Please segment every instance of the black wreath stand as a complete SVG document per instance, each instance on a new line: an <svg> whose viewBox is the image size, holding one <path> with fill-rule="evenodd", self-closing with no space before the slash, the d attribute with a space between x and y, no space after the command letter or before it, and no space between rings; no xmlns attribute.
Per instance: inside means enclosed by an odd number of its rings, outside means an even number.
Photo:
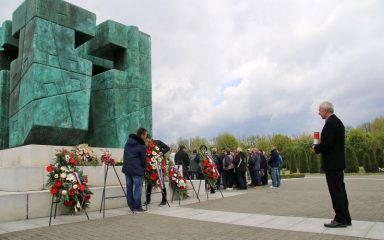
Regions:
<svg viewBox="0 0 384 240"><path fill-rule="evenodd" d="M187 176L185 176L190 183L197 198L200 204L200 201L201 203L199 196L199 195L194 186L191 179L190 178L188 174L185 175ZM177 174L176 178L178 181L180 176L179 169L180 165L177 165L177 169L176 174ZM179 196L179 207L180 205L181 197L180 190L177 186L177 183L175 187L176 189L177 187ZM182 167L183 169L187 169L184 163L185 162L180 162L182 163ZM172 202L173 202L175 190L174 188L173 190L172 197Z"/></svg>
<svg viewBox="0 0 384 240"><path fill-rule="evenodd" d="M117 172L114 164L110 163L106 163L105 165L104 163L104 180L102 197L100 209L100 213L103 212L103 218L105 218L105 203L107 199L121 198L123 197L127 198L127 195L125 190L123 186L119 176ZM124 196L114 196L106 197L106 185L108 174L108 172L110 168L112 168L118 180L122 190L124 194Z"/></svg>
<svg viewBox="0 0 384 240"><path fill-rule="evenodd" d="M52 218L53 216L53 219L56 219L57 210L57 206L60 201L58 201L58 199L53 196L52 197L50 212L49 225L50 226L51 226ZM85 208L82 208L88 220L90 220L90 219ZM81 206L84 206L84 199L85 197L83 193L82 199ZM54 214L53 211L53 207L54 209ZM55 208L54 206L55 204Z"/></svg>

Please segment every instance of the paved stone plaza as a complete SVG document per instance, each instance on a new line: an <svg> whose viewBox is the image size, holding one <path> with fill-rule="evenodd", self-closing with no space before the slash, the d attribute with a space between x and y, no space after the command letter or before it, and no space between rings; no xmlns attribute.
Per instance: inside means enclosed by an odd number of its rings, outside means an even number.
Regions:
<svg viewBox="0 0 384 240"><path fill-rule="evenodd" d="M48 218L35 219L24 221L8 223L0 223L0 239L114 239L262 239L384 239L384 176L361 176L347 177L346 181L350 204L350 209L353 220L353 226L343 229L325 229L322 224L329 221L333 216L330 199L324 178L319 175L311 178L284 180L280 189L271 189L267 187L252 188L245 191L224 191L226 198L221 200L220 194L209 195L210 200L197 203L195 199L182 202L182 206L178 207L177 202L172 203L170 208L166 207L158 207L155 201L150 207L148 213L136 214L132 215L126 208L107 211L105 219L101 219L101 214L97 212L90 212L91 221L86 221L85 215L71 216L59 216L54 221L52 227L48 227Z"/></svg>

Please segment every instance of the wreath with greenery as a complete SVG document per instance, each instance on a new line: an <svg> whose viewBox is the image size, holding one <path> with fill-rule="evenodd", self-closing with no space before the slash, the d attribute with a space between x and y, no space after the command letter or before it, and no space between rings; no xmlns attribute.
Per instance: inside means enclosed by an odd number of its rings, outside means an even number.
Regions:
<svg viewBox="0 0 384 240"><path fill-rule="evenodd" d="M203 145L200 148L200 150L201 156L203 160L200 162L202 169L203 174L205 179L211 187L215 186L217 181L220 176L215 164L215 163L212 158L208 153L207 147Z"/></svg>
<svg viewBox="0 0 384 240"><path fill-rule="evenodd" d="M84 175L82 169L77 165L84 160L78 155L76 149L70 150L62 149L55 154L55 163L47 166L46 169L48 173L48 180L46 185L50 190L51 195L53 196L54 200L66 207L69 208L72 213L76 213L84 209L89 207L91 196L93 194L89 189L88 184L88 177Z"/></svg>
<svg viewBox="0 0 384 240"><path fill-rule="evenodd" d="M169 167L169 177L170 185L173 190L174 191L178 192L180 197L183 199L188 198L188 191L187 180L182 176L178 174L178 172L177 167L173 165L170 162Z"/></svg>
<svg viewBox="0 0 384 240"><path fill-rule="evenodd" d="M167 176L167 162L163 155L160 153L160 149L159 148L155 143L154 141L149 141L147 147L146 153L147 153L146 163L145 174L145 178L147 182L147 183L152 184L153 187L156 188L160 186L159 170L161 170L162 171L163 179Z"/></svg>

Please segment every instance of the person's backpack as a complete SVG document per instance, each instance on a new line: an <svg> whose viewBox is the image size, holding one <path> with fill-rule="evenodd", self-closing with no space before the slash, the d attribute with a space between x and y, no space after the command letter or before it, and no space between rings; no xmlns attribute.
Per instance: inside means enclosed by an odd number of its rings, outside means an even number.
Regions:
<svg viewBox="0 0 384 240"><path fill-rule="evenodd" d="M283 158L279 153L278 156L278 166L281 168L283 166L284 162Z"/></svg>

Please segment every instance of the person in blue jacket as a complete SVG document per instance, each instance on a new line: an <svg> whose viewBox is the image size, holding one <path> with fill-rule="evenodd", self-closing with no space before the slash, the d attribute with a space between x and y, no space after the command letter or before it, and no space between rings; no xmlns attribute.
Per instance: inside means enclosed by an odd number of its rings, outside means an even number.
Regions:
<svg viewBox="0 0 384 240"><path fill-rule="evenodd" d="M143 128L138 129L136 134L130 134L124 149L124 159L122 171L126 177L127 197L127 201L128 205L132 212L141 212L145 211L142 207L141 200L142 188L146 163L146 149L145 140L147 137L147 130Z"/></svg>

